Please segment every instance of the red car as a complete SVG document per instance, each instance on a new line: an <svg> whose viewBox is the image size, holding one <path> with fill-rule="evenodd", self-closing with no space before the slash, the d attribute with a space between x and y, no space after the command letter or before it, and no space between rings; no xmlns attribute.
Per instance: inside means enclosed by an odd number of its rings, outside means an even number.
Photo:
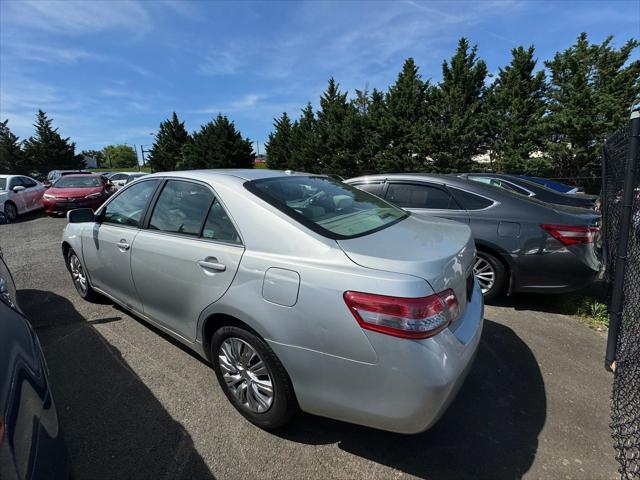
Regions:
<svg viewBox="0 0 640 480"><path fill-rule="evenodd" d="M95 210L115 191L114 187L103 177L97 174L73 174L60 177L43 195L42 200L46 214L61 213L78 208L91 208Z"/></svg>

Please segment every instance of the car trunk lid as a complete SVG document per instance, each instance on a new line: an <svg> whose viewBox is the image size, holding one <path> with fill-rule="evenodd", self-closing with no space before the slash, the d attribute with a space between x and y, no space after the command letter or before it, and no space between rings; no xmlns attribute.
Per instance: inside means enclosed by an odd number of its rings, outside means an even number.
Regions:
<svg viewBox="0 0 640 480"><path fill-rule="evenodd" d="M413 212L409 217L389 227L371 234L355 238L337 241L340 247L354 263L368 268L412 275L425 279L437 294L448 288L453 289L463 310L467 302L468 277L471 275L475 256L475 248L470 228L464 224Z"/></svg>

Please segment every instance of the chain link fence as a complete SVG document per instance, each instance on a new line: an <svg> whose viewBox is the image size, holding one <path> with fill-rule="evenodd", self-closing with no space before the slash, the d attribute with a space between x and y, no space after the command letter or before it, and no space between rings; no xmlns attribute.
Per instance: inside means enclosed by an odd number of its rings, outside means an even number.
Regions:
<svg viewBox="0 0 640 480"><path fill-rule="evenodd" d="M604 143L602 159L603 163L602 204L603 254L605 265L605 280L608 287L611 318L606 364L610 368L613 360L614 379L612 397L611 427L616 457L620 465L619 470L622 479L640 479L640 170L637 147L640 118L632 120L631 126L618 131Z"/></svg>

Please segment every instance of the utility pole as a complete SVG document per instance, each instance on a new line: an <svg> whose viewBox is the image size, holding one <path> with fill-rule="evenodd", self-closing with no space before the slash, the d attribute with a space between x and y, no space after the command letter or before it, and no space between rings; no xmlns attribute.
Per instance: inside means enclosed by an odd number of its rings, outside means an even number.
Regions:
<svg viewBox="0 0 640 480"><path fill-rule="evenodd" d="M144 145L141 144L140 147L141 151L142 163L142 167L145 167L145 154Z"/></svg>

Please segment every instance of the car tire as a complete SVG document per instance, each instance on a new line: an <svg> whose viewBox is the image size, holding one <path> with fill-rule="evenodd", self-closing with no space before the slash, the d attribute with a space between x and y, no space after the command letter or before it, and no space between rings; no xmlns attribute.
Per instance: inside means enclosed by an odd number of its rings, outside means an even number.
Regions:
<svg viewBox="0 0 640 480"><path fill-rule="evenodd" d="M9 201L4 203L4 213L5 217L7 220L7 222L14 222L17 218L18 214L16 205L13 202Z"/></svg>
<svg viewBox="0 0 640 480"><path fill-rule="evenodd" d="M98 299L98 295L89 284L86 273L82 264L74 250L70 248L67 254L67 267L71 275L71 278L75 288L79 295L85 300L92 302Z"/></svg>
<svg viewBox="0 0 640 480"><path fill-rule="evenodd" d="M506 270L503 264L498 258L491 254L483 251L478 251L474 268L474 274L483 292L484 301L489 301L493 300L502 294L505 288L507 279Z"/></svg>
<svg viewBox="0 0 640 480"><path fill-rule="evenodd" d="M258 427L268 430L276 429L288 423L299 410L292 384L286 370L267 343L254 334L244 329L233 326L225 326L216 330L211 339L211 358L218 382L230 402L245 418Z"/></svg>

